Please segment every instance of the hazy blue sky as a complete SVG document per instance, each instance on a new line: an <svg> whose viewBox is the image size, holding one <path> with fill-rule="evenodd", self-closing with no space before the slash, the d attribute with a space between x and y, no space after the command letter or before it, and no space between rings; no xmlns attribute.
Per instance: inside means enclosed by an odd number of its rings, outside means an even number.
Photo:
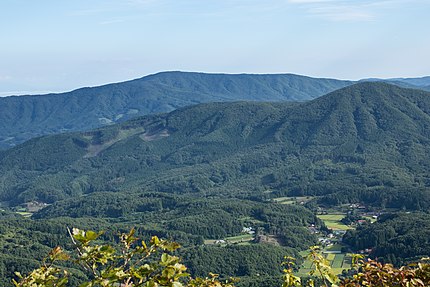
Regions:
<svg viewBox="0 0 430 287"><path fill-rule="evenodd" d="M295 73L313 76L352 79L371 77L410 77L430 75L430 0L215 0L33 0L0 0L0 95L12 92L63 91L85 86L91 86L130 79L161 71L170 70L235 73Z"/></svg>

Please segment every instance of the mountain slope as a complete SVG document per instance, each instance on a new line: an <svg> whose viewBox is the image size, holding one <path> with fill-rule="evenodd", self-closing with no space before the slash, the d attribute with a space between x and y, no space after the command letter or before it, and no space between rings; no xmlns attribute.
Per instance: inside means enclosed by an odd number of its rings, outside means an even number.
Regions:
<svg viewBox="0 0 430 287"><path fill-rule="evenodd" d="M14 204L35 200L53 202L98 191L134 192L151 191L174 193L190 193L196 196L220 195L238 197L260 197L286 195L311 195L324 196L324 201L334 203L361 200L376 204L410 208L427 208L430 203L428 188L430 183L430 93L413 89L406 89L383 83L360 83L334 92L309 102L301 103L265 103L245 102L204 104L183 108L170 113L143 117L90 132L58 135L34 139L0 154L0 199L10 201Z"/></svg>
<svg viewBox="0 0 430 287"><path fill-rule="evenodd" d="M430 76L426 76L428 77L412 78L390 78L386 79L376 78L372 78L362 79L357 82L383 82L399 86L399 87L408 88L418 89L426 91L430 91Z"/></svg>
<svg viewBox="0 0 430 287"><path fill-rule="evenodd" d="M428 86L430 85L430 76L426 76L428 77L412 78L394 78L389 80L393 81L397 81L405 83L419 87L423 87Z"/></svg>
<svg viewBox="0 0 430 287"><path fill-rule="evenodd" d="M247 100L258 101L303 101L312 99L348 85L353 82L328 79L318 79L290 74L270 75L236 75L171 72L165 72L130 81L91 88L84 88L65 93L34 96L24 96L0 98L0 149L10 147L34 137L68 131L82 131L125 120L136 116L171 111L177 108L194 104L210 102Z"/></svg>

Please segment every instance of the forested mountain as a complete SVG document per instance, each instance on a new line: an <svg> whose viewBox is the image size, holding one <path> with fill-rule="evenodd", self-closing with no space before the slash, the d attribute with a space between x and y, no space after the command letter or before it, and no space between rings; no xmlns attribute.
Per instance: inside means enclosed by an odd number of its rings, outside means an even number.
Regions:
<svg viewBox="0 0 430 287"><path fill-rule="evenodd" d="M195 104L208 102L245 100L258 101L302 101L309 100L351 84L353 82L328 79L319 79L290 74L268 75L252 75L242 74L238 75L173 72L165 72L130 81L90 88L83 88L68 93L29 96L20 96L0 98L0 149L5 149L34 137L68 131L82 131L125 120L136 116L171 111L177 108Z"/></svg>
<svg viewBox="0 0 430 287"><path fill-rule="evenodd" d="M270 74L264 75L242 74L210 74L186 72L163 72L135 80L95 87L78 89L70 92L55 94L24 96L17 96L0 98L0 149L6 149L23 142L34 137L68 131L85 131L102 126L124 121L137 116L171 111L177 108L200 103L237 101L241 100L252 101L307 101L355 83L350 81L309 77L291 74ZM404 87L430 90L430 76L421 78L371 79L362 81L386 81Z"/></svg>
<svg viewBox="0 0 430 287"><path fill-rule="evenodd" d="M351 201L363 201L374 205L415 209L428 208L430 203L429 191L430 179L430 93L413 89L406 89L383 83L360 83L334 92L309 102L301 103L265 103L245 102L204 104L183 108L170 113L148 116L88 132L56 135L34 139L0 154L0 199L13 205L34 200L51 203L70 198L85 201L86 195L96 192L122 192L139 193L147 191L181 194L189 193L195 196L221 196L248 198L263 198L282 195L318 195L323 202L333 204ZM66 210L79 203L70 200L50 206L50 213L56 208Z"/></svg>
<svg viewBox="0 0 430 287"><path fill-rule="evenodd" d="M430 76L426 76L428 77L412 78L398 78L390 79L388 80L394 81L398 81L410 84L418 87L422 87L429 86L430 84Z"/></svg>
<svg viewBox="0 0 430 287"><path fill-rule="evenodd" d="M311 195L322 204L335 205L345 202L360 202L375 206L429 211L430 205L430 92L404 88L380 82L364 82L349 86L307 102L232 102L200 104L181 108L169 113L143 116L91 131L60 134L35 138L0 153L0 202L5 209L19 210L18 205L34 201L50 204L34 214L32 219L25 219L13 213L0 210L0 286L8 286L15 270L30 271L49 249L59 244L70 247L65 226L105 230L104 240L135 225L139 237L154 235L179 241L184 247L181 255L193 274L205 276L210 270L225 276L240 276L243 286L252 286L253 282L264 282L273 287L281 271L272 266L279 266L285 254L299 257L298 252L315 243L317 238L307 229L312 224L325 231L321 221L309 210L301 206L277 204L267 199L287 195ZM410 255L415 257L428 253L428 244L420 243L417 234L424 237L429 215L412 213L398 216L382 215L378 223L361 226L344 237L353 248L373 248L373 255L399 263ZM256 231L255 240L221 246L214 244L215 240L243 235L242 229L250 226ZM76 271L73 283L87 275ZM266 245L260 238L266 238L273 246Z"/></svg>
<svg viewBox="0 0 430 287"><path fill-rule="evenodd" d="M426 76L428 77L410 78L387 78L389 79L371 78L359 80L362 82L384 82L400 86L400 87L413 88L427 90L430 84L430 76Z"/></svg>

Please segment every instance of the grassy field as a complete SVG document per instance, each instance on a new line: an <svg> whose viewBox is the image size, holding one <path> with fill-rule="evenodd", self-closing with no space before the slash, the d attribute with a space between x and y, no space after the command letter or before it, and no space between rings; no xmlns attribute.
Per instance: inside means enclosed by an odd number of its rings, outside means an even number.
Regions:
<svg viewBox="0 0 430 287"><path fill-rule="evenodd" d="M332 261L331 259L331 264L332 268L342 268L344 257L345 259L345 254L335 254L335 257Z"/></svg>
<svg viewBox="0 0 430 287"><path fill-rule="evenodd" d="M352 256L348 254L347 254L344 259L344 261L342 267L344 269L350 269L352 266Z"/></svg>
<svg viewBox="0 0 430 287"><path fill-rule="evenodd" d="M352 257L348 254L343 253L339 254L335 254L332 253L328 254L324 254L324 256L329 262L332 269L335 274L341 274L343 270L346 270L351 268L351 263ZM313 270L313 265L311 261L307 260L305 260L300 269L298 273L298 275L302 276L306 275L310 272L309 271Z"/></svg>
<svg viewBox="0 0 430 287"><path fill-rule="evenodd" d="M371 223L373 223L377 221L377 219L376 219L371 216L363 216L364 218L370 220Z"/></svg>
<svg viewBox="0 0 430 287"><path fill-rule="evenodd" d="M24 217L31 217L32 215L32 213L28 212L15 212L18 214Z"/></svg>
<svg viewBox="0 0 430 287"><path fill-rule="evenodd" d="M254 239L253 235L249 234L244 234L242 235L230 237L225 238L225 240L229 243L235 243L248 241L252 241Z"/></svg>
<svg viewBox="0 0 430 287"><path fill-rule="evenodd" d="M317 215L317 217L324 221L325 225L329 228L333 230L346 230L351 229L353 228L344 224L340 221L345 215L343 214L324 214L322 215Z"/></svg>
<svg viewBox="0 0 430 287"><path fill-rule="evenodd" d="M327 251L334 251L341 252L342 248L342 245L338 244L334 244L330 246L329 246L324 250Z"/></svg>
<svg viewBox="0 0 430 287"><path fill-rule="evenodd" d="M336 254L330 253L332 254L327 254L326 259L330 261L333 261L335 258Z"/></svg>
<svg viewBox="0 0 430 287"><path fill-rule="evenodd" d="M273 201L275 201L277 203L284 204L288 204L305 203L311 200L314 197L307 196L305 197L282 197L274 198Z"/></svg>
<svg viewBox="0 0 430 287"><path fill-rule="evenodd" d="M329 253L335 251L340 252L343 246L339 244L335 244L328 247L322 251L324 258L329 261L331 267L333 271L336 275L341 274L343 270L351 269L352 258L350 254L344 253ZM298 273L299 276L303 276L308 275L309 271L313 270L312 262L308 260L305 260L302 265ZM308 251L304 251L300 252L301 257L308 255Z"/></svg>
<svg viewBox="0 0 430 287"><path fill-rule="evenodd" d="M284 204L294 204L296 201L292 199L294 198L288 197L278 197L280 198L276 198L272 199L277 203Z"/></svg>
<svg viewBox="0 0 430 287"><path fill-rule="evenodd" d="M241 234L243 235L234 236L225 238L226 244L230 243L231 244L235 244L246 245L250 243L254 238L254 236L250 234ZM204 244L208 245L215 244L216 241L218 241L219 240L214 240L208 239L209 240L204 240Z"/></svg>

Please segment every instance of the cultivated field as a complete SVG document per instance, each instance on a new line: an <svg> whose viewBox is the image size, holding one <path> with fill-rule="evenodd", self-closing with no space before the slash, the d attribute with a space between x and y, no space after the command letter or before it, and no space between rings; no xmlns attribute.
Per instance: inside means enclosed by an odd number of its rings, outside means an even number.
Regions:
<svg viewBox="0 0 430 287"><path fill-rule="evenodd" d="M329 248L324 250L323 251L323 255L330 265L332 269L335 274L341 274L343 270L347 270L351 268L352 258L351 254L343 253L326 253L329 252L340 252L341 248L341 245L334 245ZM313 265L311 261L305 260L300 269L298 273L300 276L306 275L313 269ZM308 252L304 251L300 253L302 256L306 256Z"/></svg>
<svg viewBox="0 0 430 287"><path fill-rule="evenodd" d="M341 219L346 216L343 214L324 214L322 215L317 215L317 217L324 221L325 225L329 228L333 230L345 230L352 229L352 227L346 225L341 222Z"/></svg>

